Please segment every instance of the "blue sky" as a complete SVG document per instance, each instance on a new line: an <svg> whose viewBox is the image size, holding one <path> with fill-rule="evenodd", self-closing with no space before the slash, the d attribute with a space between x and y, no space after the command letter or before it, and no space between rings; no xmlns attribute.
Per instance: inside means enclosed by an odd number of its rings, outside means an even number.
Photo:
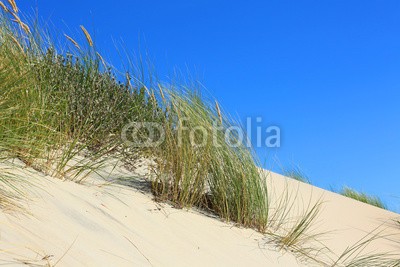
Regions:
<svg viewBox="0 0 400 267"><path fill-rule="evenodd" d="M325 188L340 188L343 184L379 196L394 210L400 213L400 2L385 0L356 1L346 0L284 1L133 1L123 0L105 1L101 0L75 1L26 0L17 2L23 11L32 13L33 8L38 8L40 18L72 36L80 35L78 27L82 24L92 33L102 54L115 65L119 66L120 59L113 43L123 43L126 50L137 51L139 45L147 50L161 78L168 76L174 68L188 70L202 81L209 91L219 100L226 111L244 120L247 116L262 116L264 126L278 125L282 132L282 146L278 149L261 148L257 150L266 166L278 171L283 167L298 165L311 179L315 185Z"/></svg>

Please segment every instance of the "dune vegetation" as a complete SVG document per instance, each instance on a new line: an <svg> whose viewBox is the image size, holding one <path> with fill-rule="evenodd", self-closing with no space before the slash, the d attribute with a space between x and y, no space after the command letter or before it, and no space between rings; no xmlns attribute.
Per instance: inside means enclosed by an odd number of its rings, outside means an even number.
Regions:
<svg viewBox="0 0 400 267"><path fill-rule="evenodd" d="M266 184L254 153L243 144L233 147L227 143L223 130L236 123L223 114L217 103L207 100L193 87L173 85L159 81L145 82L144 73L125 73L122 82L120 73L107 64L97 50L88 31L81 25L82 34L86 40L82 44L65 34L66 49L62 51L52 42L53 38L37 26L31 27L25 22L14 1L9 1L10 5L1 4L3 10L0 28L0 89L0 145L2 160L17 158L23 161L26 165L49 175L78 182L82 181L86 175L101 165L103 159L108 156L118 157L125 162L131 162L140 157L151 157L156 160L155 177L151 183L152 191L158 200L168 201L181 208L198 207L214 213L224 219L244 226L251 227L263 232L267 232L269 207ZM121 132L132 122L155 122L161 124L165 132L165 141L155 147L133 147L121 137ZM1 193L2 203L11 202L10 195ZM189 134L196 128L205 129L206 133ZM144 129L136 135L147 139L148 132ZM3 175L1 180L3 188L10 180ZM193 145L192 138L196 144L206 136L204 144L200 146ZM77 161L75 156L85 154ZM238 137L232 136L233 142Z"/></svg>
<svg viewBox="0 0 400 267"><path fill-rule="evenodd" d="M354 199L361 202L375 206L379 208L386 209L387 209L386 205L383 202L379 197L369 195L365 193L361 192L359 192L351 188L347 187L343 187L343 188L339 193L344 196Z"/></svg>
<svg viewBox="0 0 400 267"><path fill-rule="evenodd" d="M385 203L377 196L372 196L367 194L363 192L359 192L349 187L345 186L341 189L342 190L336 191L340 194L349 198L355 199L355 200L384 209L388 209ZM298 167L297 166L289 170L285 171L284 170L284 175L295 180L305 183L311 184L310 178Z"/></svg>
<svg viewBox="0 0 400 267"><path fill-rule="evenodd" d="M227 142L224 131L232 126L241 127L223 112L218 103L201 95L194 85L174 85L151 78L145 79L146 74L142 72L132 73L118 71L108 65L97 50L89 32L81 25L82 36L87 40L82 44L65 34L65 50L51 41L55 39L34 23L26 23L15 2L10 0L7 5L1 2L0 41L0 160L5 164L16 157L28 166L46 174L65 180L80 182L103 163L104 158L113 157L129 163L143 157L151 158L155 162L150 185L156 200L172 203L177 208L199 208L212 213L224 220L238 225L255 229L268 235L278 232L277 225L271 218L282 217L279 225L283 225L283 219L293 222L290 216L281 212L290 210L293 205L282 193L282 200L274 201L286 207L272 209L264 171L260 171L258 159L254 152L243 144L231 146L241 138L233 134ZM164 141L156 147L134 147L120 136L132 122L145 122L158 123L165 132ZM321 202L309 206L302 217L296 219L281 235L277 235L281 247L292 247L299 244L302 238L307 238L307 231L317 216ZM0 207L13 207L24 194L14 186L13 181L24 177L10 177L6 171L0 169ZM143 129L136 136L144 139L148 138L149 132Z"/></svg>
<svg viewBox="0 0 400 267"><path fill-rule="evenodd" d="M297 166L293 167L293 168L286 171L284 171L284 175L291 178L301 182L311 184L310 178Z"/></svg>
<svg viewBox="0 0 400 267"><path fill-rule="evenodd" d="M349 187L345 186L340 190L339 189L338 193L349 198L351 198L361 202L375 206L379 208L386 209L387 209L387 207L383 201L378 197L369 195L363 192L359 192ZM310 178L298 167L295 167L287 171L284 171L284 175L295 180L305 183L311 184Z"/></svg>

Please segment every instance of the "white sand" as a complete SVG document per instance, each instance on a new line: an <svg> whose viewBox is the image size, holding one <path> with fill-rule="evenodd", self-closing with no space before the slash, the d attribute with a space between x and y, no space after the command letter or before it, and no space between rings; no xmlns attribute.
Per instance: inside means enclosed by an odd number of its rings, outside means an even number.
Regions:
<svg viewBox="0 0 400 267"><path fill-rule="evenodd" d="M264 236L250 229L241 229L195 211L177 210L166 204L159 204L153 201L150 193L137 189L141 180L133 187L118 185L107 185L99 186L100 180L93 175L88 179L92 184L82 185L49 177L27 168L17 161L15 171L23 174L35 187L28 186L30 199L25 205L30 214L13 213L9 214L0 211L0 264L20 265L24 263L44 265L48 263L60 266L306 266L297 260L293 254L277 251L273 244L265 244ZM281 192L284 187L297 190L307 205L310 195L314 200L323 194L324 202L323 209L316 224L316 232L336 231L324 237L324 241L333 252L338 253L381 224L399 217L398 215L304 184L274 174L269 178L275 189ZM373 248L388 250L399 250L399 244L395 247L389 241L382 239L373 244ZM109 177L130 177L136 175L118 166ZM389 229L385 231L400 232L387 223ZM301 197L297 197L296 203L302 208ZM101 175L105 176L112 168L107 168Z"/></svg>

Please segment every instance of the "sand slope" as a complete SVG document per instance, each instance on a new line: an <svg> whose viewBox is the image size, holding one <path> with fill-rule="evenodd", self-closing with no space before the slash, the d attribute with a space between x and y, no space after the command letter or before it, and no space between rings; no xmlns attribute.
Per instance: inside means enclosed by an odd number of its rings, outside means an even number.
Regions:
<svg viewBox="0 0 400 267"><path fill-rule="evenodd" d="M50 264L60 266L305 266L293 254L276 251L274 244L266 244L263 235L249 229L241 229L196 211L188 211L175 209L169 205L154 202L150 193L146 191L146 182L140 179L141 171L137 174L126 170L122 166L106 168L98 175L93 175L82 185L49 177L23 166L21 162L15 161L13 168L24 175L33 186L25 185L29 190L30 201L25 204L30 214L0 212L0 264L13 265L31 264L43 265ZM302 197L298 197L299 208L302 204L301 198L314 201L322 194L325 202L316 227L323 232L337 230L324 239L332 250L338 253L355 241L384 222L388 222L386 231L400 232L390 225L391 220L399 216L393 213L375 208L311 186L287 179L279 175L272 174L269 178L277 192L286 187L298 189ZM105 184L104 180L98 179L99 175L107 178L137 177L138 181L131 185ZM375 246L381 249L400 250L394 243L384 240L378 240Z"/></svg>
<svg viewBox="0 0 400 267"><path fill-rule="evenodd" d="M392 212L369 205L311 185L296 181L275 173L270 173L269 187L271 192L282 192L286 187L295 204L292 213L296 215L300 215L314 203L321 202L321 209L308 234L318 234L317 239L323 242L323 246L315 242L311 247L317 248L324 248L322 255L319 255L321 259L327 260L327 258L334 260L348 248L354 247L359 242L376 236L367 246L356 251L360 256L369 254L388 253L395 254L394 259L400 259L400 227L396 221L400 220L400 215Z"/></svg>

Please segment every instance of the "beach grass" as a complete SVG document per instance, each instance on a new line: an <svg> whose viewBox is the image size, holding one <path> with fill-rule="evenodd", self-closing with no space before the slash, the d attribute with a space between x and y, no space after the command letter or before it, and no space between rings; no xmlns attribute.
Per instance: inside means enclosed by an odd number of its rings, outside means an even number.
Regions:
<svg viewBox="0 0 400 267"><path fill-rule="evenodd" d="M335 260L329 262L328 266L335 267L343 266L350 267L396 267L400 266L400 261L399 254L393 251L385 253L377 252L371 251L373 252L366 253L365 250L370 247L376 240L389 238L390 236L383 234L383 230L379 227L370 232L365 235L355 243L345 249L341 254L337 256Z"/></svg>
<svg viewBox="0 0 400 267"><path fill-rule="evenodd" d="M118 149L124 151L124 143L120 137L121 128L132 120L156 120L157 112L156 103L148 100L142 88L134 87L129 81L119 82L110 67L104 66L100 54L95 51L88 31L82 26L83 33L87 40L87 49L79 49L73 45L64 53L58 51L55 45L50 43L51 37L43 34L37 29L28 30L27 26L10 7L7 12L3 12L0 28L0 88L0 142L1 154L21 159L28 165L55 176L65 178L67 173L70 179L75 179L68 164L73 157L85 151L95 160ZM88 170L87 160L78 164ZM17 24L10 20L18 17ZM75 163L75 173L81 173L77 169Z"/></svg>
<svg viewBox="0 0 400 267"><path fill-rule="evenodd" d="M311 180L310 179L298 166L294 166L293 168L284 171L284 175L288 177L296 180L301 182L311 184Z"/></svg>
<svg viewBox="0 0 400 267"><path fill-rule="evenodd" d="M87 29L80 26L86 43L80 43L70 36L65 34L66 49L62 50L50 41L54 38L45 33L34 23L25 23L14 0L7 5L1 2L0 41L0 159L4 161L17 158L27 166L55 177L81 182L90 172L96 171L107 156L120 157L122 161L130 162L141 157L151 157L155 162L151 187L156 200L172 203L177 208L201 208L217 215L223 220L270 234L280 230L279 243L286 247L297 246L309 237L307 233L319 212L320 202L310 204L294 222L286 225L287 214L297 200L284 193L273 210L266 180L256 155L239 134L234 131L227 137L226 132L231 129L242 129L239 123L223 112L219 103L202 95L194 85L175 85L159 81L148 84L143 80L144 73L125 73L122 80L120 73L107 64L96 48L95 43ZM132 147L120 135L131 122L156 123L162 126L165 139L156 147ZM17 197L8 193L13 184L8 176L0 175L0 207L10 205ZM143 129L137 137L146 139L150 132ZM297 173L297 180L308 181Z"/></svg>
<svg viewBox="0 0 400 267"><path fill-rule="evenodd" d="M372 205L379 208L386 209L387 209L387 207L379 197L369 195L365 193L361 192L359 192L351 188L347 187L343 187L343 188L339 193L344 196L351 198L364 203Z"/></svg>
<svg viewBox="0 0 400 267"><path fill-rule="evenodd" d="M172 200L180 207L190 207L195 206L207 209L217 214L225 220L234 222L244 226L252 227L264 232L268 219L268 203L266 182L262 180L254 152L238 140L238 136L232 135L228 141L225 137L226 129L233 126L240 127L236 123L223 114L217 102L213 105L211 101L204 100L196 93L185 88L173 89L160 87L167 110L167 122L165 126L166 131L164 144L157 149L157 157L160 161L158 174L156 179L153 183L153 190L158 198Z"/></svg>
<svg viewBox="0 0 400 267"><path fill-rule="evenodd" d="M178 207L201 207L216 213L226 220L263 231L268 218L268 203L265 183L261 180L254 153L242 145L236 148L228 146L223 131L233 124L221 112L218 106L212 107L190 88L183 90L161 85L156 90L145 85L141 78L144 74L136 75L127 72L125 81L121 82L96 50L94 42L87 28L80 26L87 43L79 43L70 36L65 35L68 49L61 51L51 42L52 37L44 34L39 28L30 28L15 8L2 4L3 8L0 29L0 85L1 89L0 116L0 153L6 158L18 158L30 167L59 178L80 181L92 170L96 169L95 163L105 156L118 153L126 162L146 152L159 161L156 179L153 183L153 191L158 199L172 201ZM166 142L154 149L128 147L120 135L124 127L132 122L160 122L166 130ZM190 130L199 126L211 132L220 127L216 134L218 146L208 140L203 147L192 146ZM80 162L75 162L77 157L83 154ZM214 125L214 121L219 121L220 126ZM179 134L187 126L189 130ZM163 99L159 106L157 99ZM154 92L160 92L157 97Z"/></svg>
<svg viewBox="0 0 400 267"><path fill-rule="evenodd" d="M266 232L269 218L269 202L266 182L259 168L260 164L254 152L235 132L226 138L225 132L232 127L240 129L240 124L225 114L217 102L202 96L194 84L184 85L174 85L162 82L150 84L144 82L143 73L126 73L123 80L114 73L121 73L109 66L100 55L88 30L80 26L85 43L79 43L72 36L64 35L67 49L61 50L50 41L54 38L46 34L37 26L31 28L23 20L21 15L9 5L3 12L0 29L0 56L1 60L0 73L1 100L0 105L0 142L1 154L8 158L18 158L28 166L50 175L79 182L101 165L101 158L112 155L128 162L143 156L151 157L156 160L155 178L152 182L152 190L158 200L168 201L180 208L198 207L216 214L227 221ZM125 126L133 122L148 122L161 124L165 132L165 141L155 148L131 147L121 136ZM148 133L144 129L139 136L147 137ZM195 144L205 141L199 146Z"/></svg>

